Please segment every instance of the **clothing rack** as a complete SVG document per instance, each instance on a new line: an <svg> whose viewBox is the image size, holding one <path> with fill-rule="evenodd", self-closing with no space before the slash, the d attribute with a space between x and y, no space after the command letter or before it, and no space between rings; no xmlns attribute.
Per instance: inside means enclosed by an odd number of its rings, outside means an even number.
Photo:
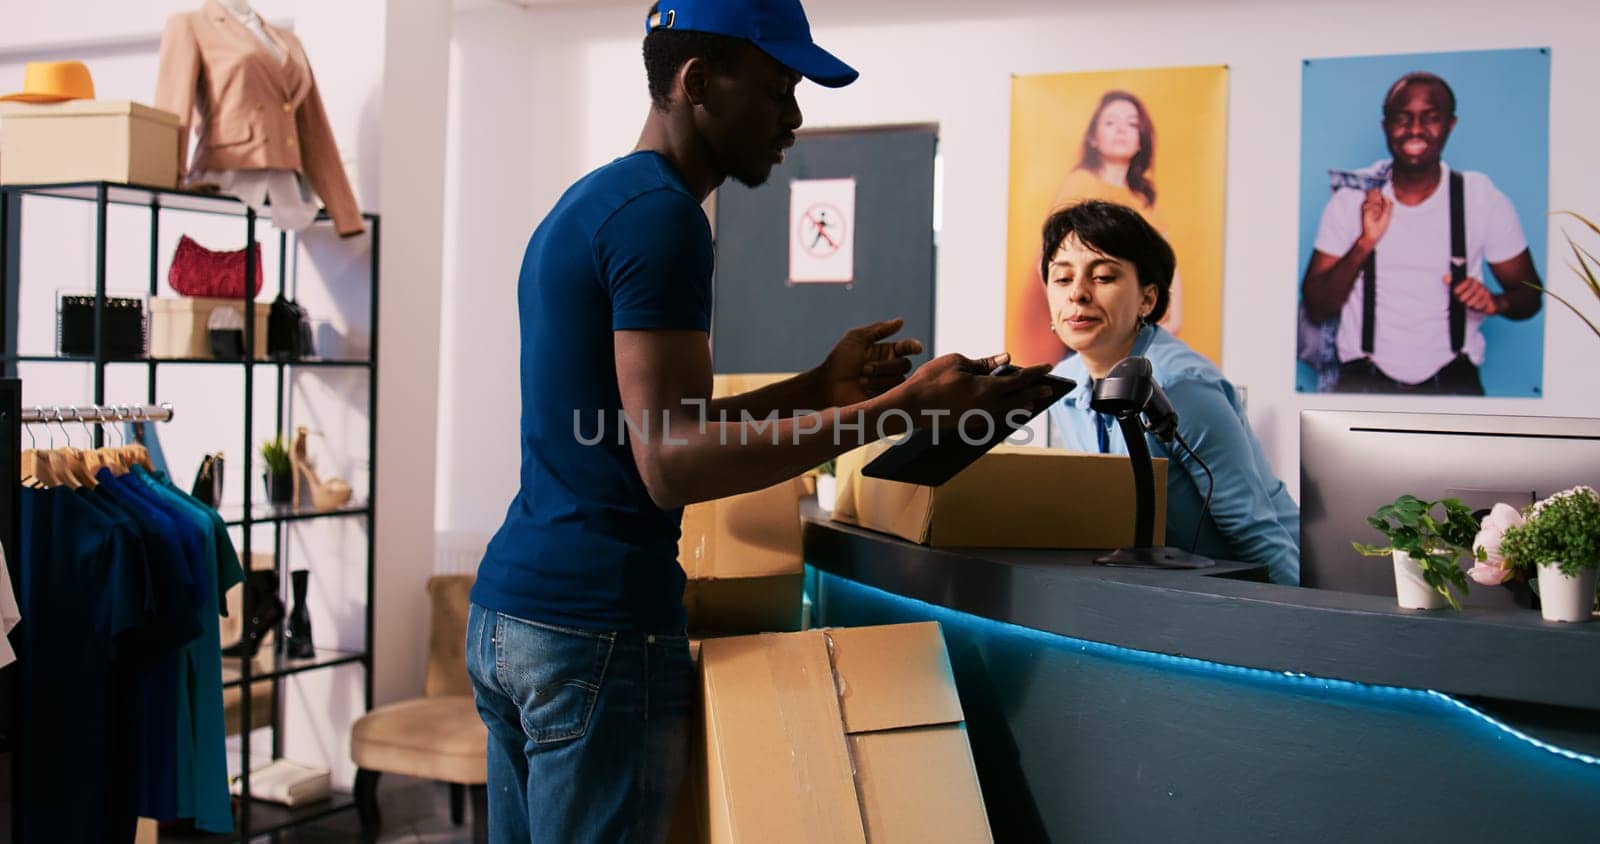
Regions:
<svg viewBox="0 0 1600 844"><path fill-rule="evenodd" d="M173 419L174 411L172 404L123 405L21 406L22 383L20 378L0 378L0 480L0 542L13 589L20 595L23 575L20 564L21 497L17 494L23 426L31 424L65 423L164 422ZM7 757L9 770L4 772L9 784L7 796L11 823L10 837L20 837L20 814L17 810L17 786L26 765L12 739L20 726L16 722L19 690L15 671L0 671L0 753ZM103 431L95 431L95 441L100 443ZM25 616L20 624L28 624Z"/></svg>
<svg viewBox="0 0 1600 844"><path fill-rule="evenodd" d="M169 402L156 405L120 405L46 406L34 405L20 409L20 424L66 423L71 422L92 423L125 422L163 422L172 420L175 411Z"/></svg>

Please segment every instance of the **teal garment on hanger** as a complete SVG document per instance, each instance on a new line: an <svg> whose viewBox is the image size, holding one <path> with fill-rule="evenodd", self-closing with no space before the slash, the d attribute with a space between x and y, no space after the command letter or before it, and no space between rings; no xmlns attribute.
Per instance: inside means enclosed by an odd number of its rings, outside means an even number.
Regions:
<svg viewBox="0 0 1600 844"><path fill-rule="evenodd" d="M243 580L243 571L224 524L217 513L171 485L165 474L152 474L137 466L130 473L189 520L201 541L199 574L205 581L201 637L186 648L187 662L180 660L179 677L187 677L193 693L186 713L180 704L180 717L186 714L193 742L179 742L178 770L193 772L187 793L181 781L178 797L180 816L194 817L196 827L205 831L223 833L232 832L233 818L228 782L225 715L222 691L222 666L219 617L227 589ZM180 732L187 722L179 720Z"/></svg>
<svg viewBox="0 0 1600 844"><path fill-rule="evenodd" d="M214 619L207 623L208 616L214 616L215 608L206 600L212 589L212 577L207 570L210 560L205 550L202 529L188 513L173 506L170 501L153 493L147 484L132 475L117 477L103 468L99 476L101 487L118 491L145 509L148 518L164 519L170 524L176 546L174 560L186 569L186 580L191 586L188 612L199 633L176 651L174 663L171 718L174 724L174 741L170 748L172 760L174 805L170 817L196 819L196 826L209 831L196 817L194 794L201 786L194 766L195 746L200 737L194 727L194 714L207 703L196 696L203 690L194 680L194 663L205 650L206 630L217 625Z"/></svg>

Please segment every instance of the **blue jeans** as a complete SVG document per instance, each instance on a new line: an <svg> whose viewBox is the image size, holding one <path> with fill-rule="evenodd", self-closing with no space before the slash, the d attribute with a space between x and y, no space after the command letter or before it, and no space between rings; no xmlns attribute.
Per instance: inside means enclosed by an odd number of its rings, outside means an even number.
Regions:
<svg viewBox="0 0 1600 844"><path fill-rule="evenodd" d="M491 842L663 842L686 765L693 675L686 636L579 630L524 620L472 604L468 616L466 658L479 714L488 728L488 831Z"/></svg>

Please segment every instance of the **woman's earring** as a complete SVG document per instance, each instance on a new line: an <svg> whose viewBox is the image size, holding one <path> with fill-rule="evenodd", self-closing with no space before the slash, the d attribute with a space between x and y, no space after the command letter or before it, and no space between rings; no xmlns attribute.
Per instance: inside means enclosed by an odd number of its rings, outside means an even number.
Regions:
<svg viewBox="0 0 1600 844"><path fill-rule="evenodd" d="M1054 324L1053 320L1048 323L1048 329L1053 335L1056 330L1055 322Z"/></svg>

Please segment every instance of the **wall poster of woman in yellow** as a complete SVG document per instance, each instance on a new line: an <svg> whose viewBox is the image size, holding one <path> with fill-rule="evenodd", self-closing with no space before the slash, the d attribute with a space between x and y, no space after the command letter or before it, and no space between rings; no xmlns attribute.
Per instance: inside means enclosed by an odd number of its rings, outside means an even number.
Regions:
<svg viewBox="0 0 1600 844"><path fill-rule="evenodd" d="M1041 226L1051 211L1077 201L1099 199L1132 206L1169 239L1178 259L1171 306L1162 326L1220 365L1224 194L1226 143L1227 67L1217 66L1019 76L1013 79L1007 268L1006 348L1020 365L1059 361L1068 352L1051 332L1044 287L1038 274Z"/></svg>

